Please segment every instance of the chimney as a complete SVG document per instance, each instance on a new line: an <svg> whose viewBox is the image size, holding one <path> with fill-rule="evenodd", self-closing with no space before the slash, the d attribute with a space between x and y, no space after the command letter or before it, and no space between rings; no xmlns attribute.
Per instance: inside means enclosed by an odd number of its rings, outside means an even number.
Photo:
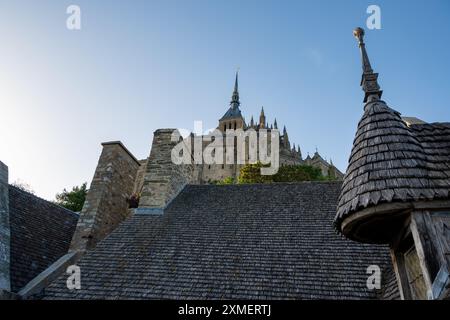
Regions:
<svg viewBox="0 0 450 320"><path fill-rule="evenodd" d="M102 143L103 149L91 184L70 246L70 251L76 251L83 252L96 246L97 243L113 231L121 222L127 218L129 212L127 199L132 195L136 178L140 163L125 147L120 141Z"/></svg>
<svg viewBox="0 0 450 320"><path fill-rule="evenodd" d="M8 167L0 161L0 299L11 290L10 281L10 234L9 211L9 195L8 172Z"/></svg>
<svg viewBox="0 0 450 320"><path fill-rule="evenodd" d="M182 140L172 141L172 134L178 138L180 133L173 129L160 129L155 131L152 146L145 173L141 199L140 200L139 207L136 211L137 214L162 214L170 202L181 192L185 185L195 180L194 173L194 164L177 164L173 163L171 157L172 149L180 143L185 143L187 152L192 152L192 145L195 147L191 140Z"/></svg>

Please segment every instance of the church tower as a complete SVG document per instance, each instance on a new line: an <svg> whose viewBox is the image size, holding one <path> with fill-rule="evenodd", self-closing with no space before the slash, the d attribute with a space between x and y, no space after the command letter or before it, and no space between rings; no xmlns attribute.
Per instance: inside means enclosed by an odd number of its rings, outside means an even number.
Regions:
<svg viewBox="0 0 450 320"><path fill-rule="evenodd" d="M259 128L261 128L262 129L266 127L266 118L264 112L264 108L262 107L259 119Z"/></svg>
<svg viewBox="0 0 450 320"><path fill-rule="evenodd" d="M236 72L236 75L234 89L232 94L232 98L230 102L230 106L228 110L224 115L219 121L219 125L218 129L224 132L229 129L245 129L245 121L243 117L239 108L240 104L239 94L238 87L238 72Z"/></svg>

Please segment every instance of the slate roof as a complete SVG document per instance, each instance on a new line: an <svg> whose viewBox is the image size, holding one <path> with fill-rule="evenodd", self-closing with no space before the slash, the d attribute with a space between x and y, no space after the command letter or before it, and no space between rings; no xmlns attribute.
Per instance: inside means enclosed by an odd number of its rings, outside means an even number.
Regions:
<svg viewBox="0 0 450 320"><path fill-rule="evenodd" d="M414 124L409 126L400 118L400 113L388 107L384 101L377 100L366 104L364 114L359 123L341 193L335 222L338 230L342 221L348 216L362 209L384 203L444 199L450 199L450 123Z"/></svg>
<svg viewBox="0 0 450 320"><path fill-rule="evenodd" d="M11 288L13 292L17 292L31 280L68 251L71 239L75 229L78 218L78 214L35 196L27 192L21 190L13 186L9 186L9 200L11 244L10 258L11 262L10 266L11 270Z"/></svg>
<svg viewBox="0 0 450 320"><path fill-rule="evenodd" d="M235 107L231 106L223 116L220 120L229 119L237 118L241 118L242 117L241 110L240 111L239 107Z"/></svg>
<svg viewBox="0 0 450 320"><path fill-rule="evenodd" d="M385 300L401 300L400 293L398 289L397 280L395 274L395 273L392 267L388 267L383 274L381 286L380 299Z"/></svg>
<svg viewBox="0 0 450 320"><path fill-rule="evenodd" d="M376 264L383 268L391 264L387 246L356 243L337 235L333 227L333 219L341 184L337 182L306 182L290 184L230 185L223 186L207 185L188 185L174 200L163 215L134 215L121 224L116 230L83 257L78 264L81 269L81 290L67 290L65 274L45 290L45 299L243 299L374 299L379 297L377 293L366 288L367 266Z"/></svg>

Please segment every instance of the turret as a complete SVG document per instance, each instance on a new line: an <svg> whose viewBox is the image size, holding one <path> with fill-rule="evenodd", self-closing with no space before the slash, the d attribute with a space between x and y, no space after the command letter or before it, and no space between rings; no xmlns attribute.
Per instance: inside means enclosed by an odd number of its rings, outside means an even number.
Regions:
<svg viewBox="0 0 450 320"><path fill-rule="evenodd" d="M265 128L266 124L266 118L264 112L264 108L262 107L259 119L259 127L261 128Z"/></svg>
<svg viewBox="0 0 450 320"><path fill-rule="evenodd" d="M385 244L389 245L400 294L403 299L450 299L450 176L444 173L446 168L450 168L450 123L420 124L408 124L402 120L400 113L389 107L381 98L382 92L377 81L378 74L374 73L370 64L364 41L364 30L358 27L354 32L360 49L363 73L361 83L364 94L364 112L358 126L346 174L344 178L335 219L335 225L338 231L350 239L361 242Z"/></svg>
<svg viewBox="0 0 450 320"><path fill-rule="evenodd" d="M286 126L284 126L283 129L283 144L286 149L290 149L290 144L287 131L286 128Z"/></svg>

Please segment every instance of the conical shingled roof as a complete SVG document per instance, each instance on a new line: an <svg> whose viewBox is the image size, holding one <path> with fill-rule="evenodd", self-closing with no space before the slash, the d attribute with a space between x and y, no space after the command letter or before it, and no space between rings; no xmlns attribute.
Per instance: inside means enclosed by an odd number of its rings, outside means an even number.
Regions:
<svg viewBox="0 0 450 320"><path fill-rule="evenodd" d="M335 221L336 226L340 231L342 221L347 217L365 208L383 203L419 201L423 200L450 199L450 124L446 123L438 124L419 124L408 127L398 112L390 108L382 101L378 100L367 104L362 118L359 123L341 193L339 198L337 214Z"/></svg>
<svg viewBox="0 0 450 320"><path fill-rule="evenodd" d="M437 123L431 124L421 123L408 126L401 118L400 113L390 108L384 101L380 100L381 92L370 67L370 72L364 71L362 85L366 95L364 101L368 101L364 108L364 114L359 122L340 196L335 221L336 229L351 239L366 242L386 242L390 235L396 232L396 223L400 223L401 218L397 219L404 210L412 207L414 202L446 199L450 199L450 123ZM362 38L363 30L359 28L354 31L358 38L363 55L363 66L369 63ZM375 207L372 211L363 209ZM404 205L393 205L400 202Z"/></svg>

